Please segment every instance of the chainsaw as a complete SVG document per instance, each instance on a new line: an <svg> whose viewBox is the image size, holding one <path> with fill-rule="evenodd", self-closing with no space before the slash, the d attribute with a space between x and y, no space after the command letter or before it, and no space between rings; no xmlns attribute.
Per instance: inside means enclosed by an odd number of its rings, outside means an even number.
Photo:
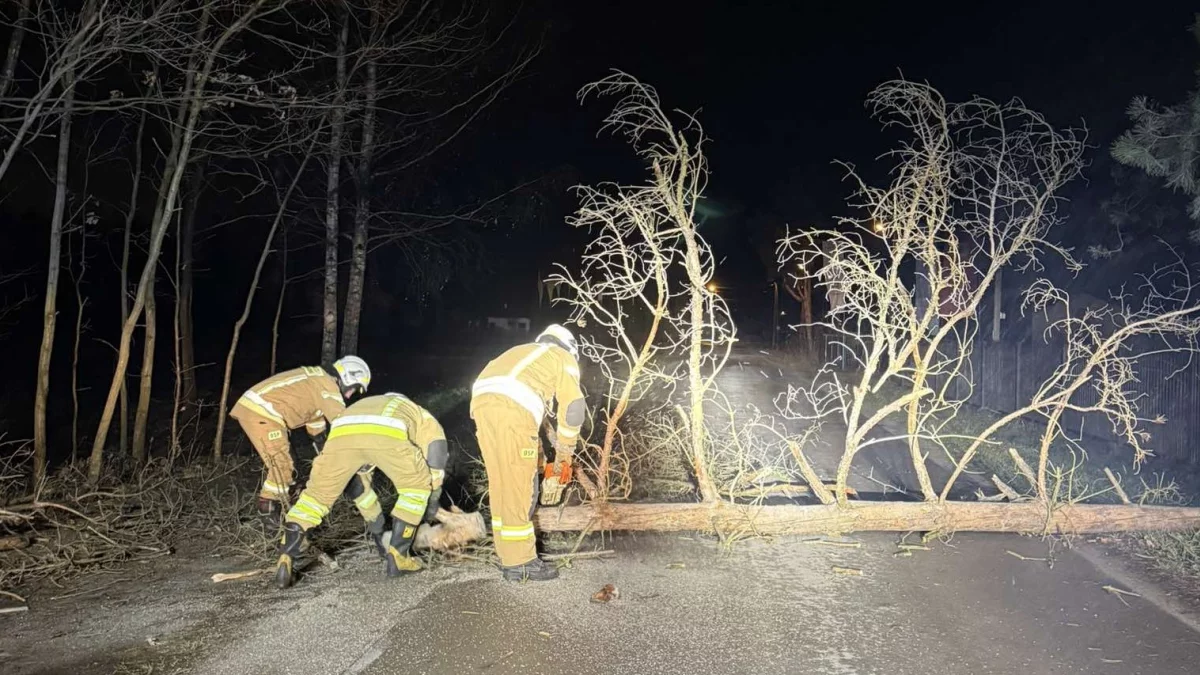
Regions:
<svg viewBox="0 0 1200 675"><path fill-rule="evenodd" d="M553 464L547 463L544 468L539 501L541 505L550 506L558 504L561 500L566 486L571 482L573 473L571 464L561 461Z"/></svg>

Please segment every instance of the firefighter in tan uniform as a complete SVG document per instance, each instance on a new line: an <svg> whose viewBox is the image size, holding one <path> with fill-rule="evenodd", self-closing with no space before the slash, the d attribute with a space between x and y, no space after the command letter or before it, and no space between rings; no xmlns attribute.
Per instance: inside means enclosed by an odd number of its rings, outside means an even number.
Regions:
<svg viewBox="0 0 1200 675"><path fill-rule="evenodd" d="M470 410L488 477L493 535L504 578L511 580L549 580L557 577L557 571L538 558L532 516L537 499L540 443L538 434L549 404L557 398L557 438L555 448L555 462L570 467L581 427L586 417L586 406L579 382L580 375L575 337L565 328L554 323L539 335L535 343L513 347L487 365L473 385Z"/></svg>
<svg viewBox="0 0 1200 675"><path fill-rule="evenodd" d="M287 514L276 573L276 583L281 589L290 586L294 581L293 560L300 553L306 532L321 523L349 482L376 467L386 475L397 489L397 499L391 513L393 519L391 536L387 546L383 546L384 515L373 490L369 488L355 502L368 524L381 555L385 558L387 576L392 577L420 570L421 566L411 555L411 548L419 523L432 521L437 514L449 451L443 428L429 412L400 394L390 393L365 398L353 404L334 420L324 449L314 462L305 489Z"/></svg>
<svg viewBox="0 0 1200 675"><path fill-rule="evenodd" d="M247 390L233 407L229 415L237 420L265 465L268 472L259 494L258 511L266 526L272 530L278 527L281 514L281 504L287 496L294 479L294 470L289 441L290 431L303 426L314 441L314 445L320 453L328 422L345 410L345 401L357 393L365 393L370 382L370 371L363 359L348 355L334 363L332 368L303 367L279 373Z"/></svg>

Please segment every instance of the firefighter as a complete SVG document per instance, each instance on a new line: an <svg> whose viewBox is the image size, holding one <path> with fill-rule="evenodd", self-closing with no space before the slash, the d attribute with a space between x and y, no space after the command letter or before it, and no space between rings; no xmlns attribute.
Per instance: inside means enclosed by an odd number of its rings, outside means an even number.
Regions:
<svg viewBox="0 0 1200 675"><path fill-rule="evenodd" d="M392 530L387 546L382 541L386 521L374 492L369 487L355 502L368 524L376 545L386 562L386 572L389 578L420 570L421 566L410 554L419 523L433 521L438 510L449 450L442 427L429 412L400 394L389 393L364 398L353 404L334 420L324 450L315 460L305 488L287 514L276 573L276 583L281 588L288 588L294 581L293 562L302 549L306 531L320 524L349 483L360 483L374 467L383 472L396 487L397 497L392 511Z"/></svg>
<svg viewBox="0 0 1200 675"><path fill-rule="evenodd" d="M487 365L473 385L470 408L488 477L493 535L504 578L508 580L549 580L558 577L557 571L538 557L532 515L537 500L540 445L538 433L551 401L557 399L557 434L555 444L555 462L569 470L581 427L586 417L585 400L580 386L576 339L566 328L553 323L539 335L534 343L513 347Z"/></svg>
<svg viewBox="0 0 1200 675"><path fill-rule="evenodd" d="M289 441L289 432L304 425L319 454L326 435L327 421L340 415L350 397L367 392L371 377L369 367L360 357L345 356L330 367L303 367L279 373L247 390L233 407L230 416L237 420L266 467L267 473L259 495L257 510L266 528L273 532L277 530L282 513L281 505L294 481L294 470Z"/></svg>

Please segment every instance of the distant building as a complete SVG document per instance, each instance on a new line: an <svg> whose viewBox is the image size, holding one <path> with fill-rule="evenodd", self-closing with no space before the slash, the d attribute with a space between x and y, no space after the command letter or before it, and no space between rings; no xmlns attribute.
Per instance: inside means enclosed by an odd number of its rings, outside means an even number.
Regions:
<svg viewBox="0 0 1200 675"><path fill-rule="evenodd" d="M498 330L508 332L520 332L528 334L531 330L531 322L529 318L525 317L493 317L489 316L486 320L486 325L489 330Z"/></svg>

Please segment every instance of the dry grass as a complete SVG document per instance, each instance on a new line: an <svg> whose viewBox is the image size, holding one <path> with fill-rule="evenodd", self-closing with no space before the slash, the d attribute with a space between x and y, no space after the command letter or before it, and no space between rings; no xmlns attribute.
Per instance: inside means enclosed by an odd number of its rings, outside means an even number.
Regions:
<svg viewBox="0 0 1200 675"><path fill-rule="evenodd" d="M1177 577L1186 577L1200 583L1200 529L1186 533L1153 532L1139 535L1136 540L1141 550L1139 557L1148 558L1153 566L1161 571Z"/></svg>

